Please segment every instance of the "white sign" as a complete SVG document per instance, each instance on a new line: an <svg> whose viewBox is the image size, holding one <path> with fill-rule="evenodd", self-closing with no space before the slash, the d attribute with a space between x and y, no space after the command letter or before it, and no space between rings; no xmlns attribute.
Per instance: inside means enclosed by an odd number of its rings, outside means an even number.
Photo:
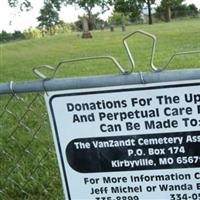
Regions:
<svg viewBox="0 0 200 200"><path fill-rule="evenodd" d="M149 199L156 200L200 200L200 82L178 82L173 83L152 84L136 86L122 86L68 91L56 92L51 92L45 97L54 137L62 178L66 199L73 200L145 200Z"/></svg>

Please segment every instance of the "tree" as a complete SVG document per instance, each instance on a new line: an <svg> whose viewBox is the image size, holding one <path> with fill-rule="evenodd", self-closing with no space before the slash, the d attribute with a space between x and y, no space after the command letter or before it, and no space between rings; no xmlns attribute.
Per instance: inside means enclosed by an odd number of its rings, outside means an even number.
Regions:
<svg viewBox="0 0 200 200"><path fill-rule="evenodd" d="M154 4L155 2L155 0L145 0L145 2L147 5L148 9L149 23L150 24L152 24L153 23L151 9L151 4Z"/></svg>
<svg viewBox="0 0 200 200"><path fill-rule="evenodd" d="M191 5L188 5L189 12L190 12L192 16L198 16L198 12L199 14L198 8L193 4L189 4Z"/></svg>
<svg viewBox="0 0 200 200"><path fill-rule="evenodd" d="M54 34L53 30L53 26L55 26L59 21L59 15L56 8L53 5L50 1L46 1L44 2L44 6L40 11L40 15L37 19L40 23L39 22L39 27L47 30L47 32L48 32L52 35Z"/></svg>
<svg viewBox="0 0 200 200"><path fill-rule="evenodd" d="M12 7L19 7L21 11L26 10L27 10L27 11L31 9L32 7L30 0L8 0L8 4Z"/></svg>
<svg viewBox="0 0 200 200"><path fill-rule="evenodd" d="M140 15L143 7L143 4L141 2L128 0L129 1L120 0L116 0L113 2L114 8L114 12L121 13L122 13L126 16L129 16L132 22L133 21L138 21L136 20L140 19Z"/></svg>
<svg viewBox="0 0 200 200"><path fill-rule="evenodd" d="M113 12L111 16L108 18L108 22L111 24L118 25L126 24L127 20L127 15L126 17L123 13Z"/></svg>
<svg viewBox="0 0 200 200"><path fill-rule="evenodd" d="M101 12L100 13L96 13L96 15L100 15L98 14L105 12L105 10L107 10L110 8L106 5L111 5L112 1L113 0L51 0L51 3L59 10L62 4L63 5L73 5L78 6L78 7L83 9L86 13L86 14L88 21L89 25L89 29L92 30L93 28L93 21L92 23L93 17L94 16L93 9L96 7L94 6L99 6L101 8Z"/></svg>
<svg viewBox="0 0 200 200"><path fill-rule="evenodd" d="M83 9L86 13L88 21L89 29L92 30L94 28L93 23L93 15L94 17L93 9L96 7L94 6L98 6L102 8L102 13L105 7L106 6L105 1L101 0L62 0L67 4L75 5ZM100 13L96 13L97 17Z"/></svg>
<svg viewBox="0 0 200 200"><path fill-rule="evenodd" d="M188 5L184 4L180 4L182 5L178 5L172 8L172 13L171 17L173 18L182 17L190 16L194 17L198 15L198 8L193 4Z"/></svg>
<svg viewBox="0 0 200 200"><path fill-rule="evenodd" d="M181 5L185 0L162 0L160 5L157 9L157 11L162 12L164 12L164 17L166 22L170 22L171 20L171 13L172 9L176 7Z"/></svg>
<svg viewBox="0 0 200 200"><path fill-rule="evenodd" d="M84 10L85 11L89 21L89 26L92 30L92 20L93 12L92 14L93 9L95 6L99 6L102 8L102 12L104 12L106 7L107 11L108 10L108 6L106 5L111 5L112 1L113 0L48 0L49 4L52 4L54 8L58 10L59 11L61 7L61 5L74 5L78 6ZM22 7L26 7L28 9L32 8L31 7L31 5L30 0L8 0L10 6L13 7L20 6L22 9Z"/></svg>
<svg viewBox="0 0 200 200"><path fill-rule="evenodd" d="M146 5L147 3L148 10L149 24L152 24L152 18L151 9L151 5L155 3L155 0L126 0L128 1L120 0L115 0L113 1L114 7L116 12L120 12L127 16L128 14L130 17L131 18L137 20L140 18L141 13L145 3Z"/></svg>

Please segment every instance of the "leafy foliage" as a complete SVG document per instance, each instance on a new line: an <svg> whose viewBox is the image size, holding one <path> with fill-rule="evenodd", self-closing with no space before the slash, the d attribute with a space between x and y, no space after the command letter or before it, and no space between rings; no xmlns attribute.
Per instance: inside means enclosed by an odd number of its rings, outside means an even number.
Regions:
<svg viewBox="0 0 200 200"><path fill-rule="evenodd" d="M86 12L86 16L88 20L89 31L90 30L96 29L95 22L94 24L94 20L98 19L98 16L99 14L104 12L109 9L108 5L111 5L112 0L50 0L55 3L53 4L62 5L60 4L69 5L73 5L77 6L81 8ZM101 9L100 13L93 14L93 9L97 6L99 6ZM76 23L80 29L82 27L80 20ZM95 16L96 14L96 18Z"/></svg>
<svg viewBox="0 0 200 200"><path fill-rule="evenodd" d="M191 16L193 17L198 16L198 8L193 4L188 5L184 4L184 0L177 0L171 1L173 0L167 1L169 0L165 1L162 1L160 7L159 5L156 9L156 15L159 19L167 21L170 21L170 19L181 17ZM170 8L170 12L169 14L169 10ZM167 3L168 2L168 5Z"/></svg>
<svg viewBox="0 0 200 200"><path fill-rule="evenodd" d="M73 24L69 23L65 23L64 21L60 20L53 28L55 33L64 33L71 32L73 29Z"/></svg>
<svg viewBox="0 0 200 200"><path fill-rule="evenodd" d="M15 31L14 33L7 33L6 31L2 31L0 34L0 42L6 42L16 40L20 40L25 39L25 37L23 33L19 31Z"/></svg>
<svg viewBox="0 0 200 200"><path fill-rule="evenodd" d="M125 16L129 16L130 20L134 22L140 20L141 16L141 13L145 3L146 4L147 4L149 15L149 24L152 24L151 6L151 5L155 3L155 0L126 0L128 1L120 0L115 0L113 3L115 11L123 13Z"/></svg>
<svg viewBox="0 0 200 200"><path fill-rule="evenodd" d="M12 7L19 7L21 11L26 10L27 11L31 9L32 7L30 0L8 0L9 5Z"/></svg>
<svg viewBox="0 0 200 200"><path fill-rule="evenodd" d="M92 14L90 17L89 29L98 30L104 28L106 25L107 27L107 22L103 20L98 17L98 14ZM84 29L83 28L82 25L83 27L82 18L84 17L79 16L77 21L73 24L75 24L75 29L76 31L80 31ZM89 21L88 17L87 20Z"/></svg>
<svg viewBox="0 0 200 200"><path fill-rule="evenodd" d="M143 2L135 1L127 0L129 1L120 0L116 0L114 4L114 8L116 12L120 12L124 14L126 16L131 16L133 18L139 18L143 7Z"/></svg>
<svg viewBox="0 0 200 200"><path fill-rule="evenodd" d="M108 21L110 24L119 25L126 24L128 20L127 17L128 16L126 16L122 13L114 12L113 11L112 16L109 17Z"/></svg>
<svg viewBox="0 0 200 200"><path fill-rule="evenodd" d="M169 22L170 21L172 16L171 17L171 13L172 9L176 7L181 5L185 0L162 0L160 5L157 9L164 13L164 18L166 22Z"/></svg>
<svg viewBox="0 0 200 200"><path fill-rule="evenodd" d="M34 28L30 28L26 30L23 32L23 33L26 39L41 38L43 37L43 33L40 29Z"/></svg>
<svg viewBox="0 0 200 200"><path fill-rule="evenodd" d="M51 34L53 34L53 29L52 31L53 26L55 26L59 21L59 15L56 9L50 1L45 1L44 6L40 11L40 16L36 19L40 22L39 25L40 28L45 29Z"/></svg>

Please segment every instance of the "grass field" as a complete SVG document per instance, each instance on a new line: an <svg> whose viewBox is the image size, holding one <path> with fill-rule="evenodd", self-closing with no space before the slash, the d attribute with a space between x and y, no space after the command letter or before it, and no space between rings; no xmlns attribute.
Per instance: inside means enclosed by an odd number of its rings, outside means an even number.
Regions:
<svg viewBox="0 0 200 200"><path fill-rule="evenodd" d="M74 33L59 35L38 39L27 40L11 43L1 44L0 73L1 71L0 82L10 81L11 80L15 81L35 79L34 75L31 70L34 67L40 64L48 64L54 66L60 61L70 59L88 56L94 56L107 55L114 56L122 65L128 69L130 65L122 43L122 38L126 35L136 30L141 29L156 35L158 40L157 44L155 62L156 66L164 66L167 61L174 52L194 50L200 49L200 19L192 19L185 21L178 21L170 23L163 23L155 24L151 26L147 25L142 25L128 26L126 32L121 32L120 27L115 29L113 33L108 30L103 31L93 32L93 39L81 39L80 33ZM78 64L69 64L63 67L58 77L81 76L94 75L112 73L119 73L109 61L91 61ZM137 67L136 71L145 71L149 70L149 60L151 43L151 39L136 34L134 37L129 39L129 44L136 61ZM193 56L181 56L176 58L169 68L187 68L200 66L200 56L195 55Z"/></svg>
<svg viewBox="0 0 200 200"><path fill-rule="evenodd" d="M7 200L59 200L63 199L63 195L56 158L54 152L53 144L42 95L23 94L18 96L4 95L0 96L0 178L0 199ZM40 64L46 64L56 66L60 61L65 60L89 56L113 56L127 69L131 68L122 43L122 38L128 34L136 30L141 29L156 35L158 39L155 61L156 66L163 67L174 52L195 50L200 49L200 19L194 19L185 21L178 21L170 23L162 23L151 25L142 25L128 26L126 32L121 32L120 28L116 28L113 33L108 30L95 32L92 33L94 39L81 39L80 33L73 33L60 35L38 39L20 41L0 45L0 82L32 80L37 78L32 72L32 68ZM56 77L66 77L96 75L119 73L115 66L109 61L88 61L83 63L68 64L62 67ZM150 71L149 63L151 44L151 40L137 34L135 37L129 39L129 44L137 64L136 72L141 71ZM189 68L200 67L200 55L191 55L178 57L174 61L168 69Z"/></svg>

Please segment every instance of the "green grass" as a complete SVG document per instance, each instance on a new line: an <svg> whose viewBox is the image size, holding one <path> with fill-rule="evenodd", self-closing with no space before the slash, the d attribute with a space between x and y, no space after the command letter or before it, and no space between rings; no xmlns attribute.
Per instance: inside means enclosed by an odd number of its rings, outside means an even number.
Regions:
<svg viewBox="0 0 200 200"><path fill-rule="evenodd" d="M0 199L7 200L58 200L63 199L63 195L56 158L54 153L54 149L45 107L41 96L35 99L34 94L20 94L19 97L13 97L6 108L6 103L9 99L11 95L4 95L0 96L0 172ZM200 49L200 19L194 19L192 20L155 24L151 26L147 25L142 25L128 26L126 32L121 32L120 28L116 28L112 34L109 30L93 32L93 39L81 39L80 34L74 33L60 35L39 39L27 40L4 44L0 44L0 82L19 81L31 80L37 78L32 72L32 68L40 64L47 64L55 67L60 61L65 60L89 56L114 56L126 69L130 69L130 64L122 43L122 38L128 34L136 30L141 29L156 35L158 39L155 61L156 66L163 67L170 57L174 52L195 50ZM116 67L109 61L98 61L100 60L69 64L62 66L56 77L69 77L120 73ZM129 45L137 64L136 72L141 71L150 71L149 64L150 52L152 41L138 34L134 37L129 39ZM169 67L169 69L192 68L200 66L200 55L191 55L178 57L174 61ZM50 73L44 71L44 73L50 75Z"/></svg>
<svg viewBox="0 0 200 200"><path fill-rule="evenodd" d="M0 77L0 81L3 82L12 80L17 81L35 79L32 68L40 64L47 64L55 67L60 61L65 60L89 56L96 56L107 55L114 56L125 68L129 69L130 65L122 43L122 38L128 34L136 30L141 29L156 35L158 40L157 44L155 62L156 66L164 66L167 61L174 52L194 50L200 49L200 19L193 19L191 20L174 22L170 23L163 23L155 24L151 26L147 25L142 25L128 26L126 32L121 32L120 28L116 28L112 34L109 30L93 32L93 39L81 39L80 34L76 33L65 34L39 39L35 39L16 42L13 43L1 44ZM62 67L58 77L65 77L95 75L114 73L119 73L115 66L109 61L90 61L80 63L68 64ZM149 60L151 43L151 39L145 37L138 34L129 39L129 44L135 58L137 66L136 71L149 71ZM182 56L176 58L169 68L171 69L196 67L200 66L200 56L194 55Z"/></svg>
<svg viewBox="0 0 200 200"><path fill-rule="evenodd" d="M1 173L0 182L0 199L5 200L33 200L37 199L42 200L47 199L52 200L59 199L63 199L63 194L56 157L54 151L54 147L51 135L45 107L44 106L43 98L41 95L25 94L24 95L12 96L6 95L0 96L0 175ZM6 108L4 106L6 105L5 101L10 101Z"/></svg>

